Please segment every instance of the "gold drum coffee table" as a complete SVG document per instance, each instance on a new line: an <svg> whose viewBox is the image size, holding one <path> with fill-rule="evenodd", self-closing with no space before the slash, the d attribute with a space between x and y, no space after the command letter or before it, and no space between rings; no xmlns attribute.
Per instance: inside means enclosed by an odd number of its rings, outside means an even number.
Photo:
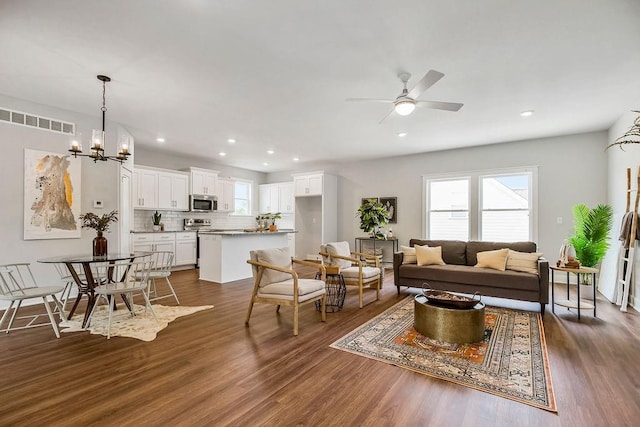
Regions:
<svg viewBox="0 0 640 427"><path fill-rule="evenodd" d="M429 303L427 299L424 295L417 295L414 299L414 326L417 332L429 338L449 343L473 343L482 341L484 337L485 304L479 301L474 307L466 309L456 308L450 308Z"/></svg>

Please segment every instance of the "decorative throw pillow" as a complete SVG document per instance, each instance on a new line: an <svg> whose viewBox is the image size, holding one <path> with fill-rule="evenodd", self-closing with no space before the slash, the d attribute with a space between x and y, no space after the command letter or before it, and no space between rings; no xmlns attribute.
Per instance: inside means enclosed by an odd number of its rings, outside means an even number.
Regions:
<svg viewBox="0 0 640 427"><path fill-rule="evenodd" d="M507 260L506 269L516 271L530 273L534 274L538 274L538 260L544 254L535 252L533 253L522 252L511 250L509 250Z"/></svg>
<svg viewBox="0 0 640 427"><path fill-rule="evenodd" d="M412 247L400 245L400 251L403 252L403 260L402 264L416 264L417 262L416 251L414 247Z"/></svg>
<svg viewBox="0 0 640 427"><path fill-rule="evenodd" d="M326 253L344 256L351 257L351 254L348 242L344 241L342 242L334 242L326 244ZM330 265L337 265L342 269L351 267L352 263L351 261L338 258L332 258Z"/></svg>
<svg viewBox="0 0 640 427"><path fill-rule="evenodd" d="M445 263L442 258L442 246L432 247L416 245L414 246L417 260L417 265L421 266L426 265L444 265Z"/></svg>
<svg viewBox="0 0 640 427"><path fill-rule="evenodd" d="M506 248L497 250L477 252L477 263L474 267L484 267L498 270L505 271L506 267L507 257L510 250Z"/></svg>
<svg viewBox="0 0 640 427"><path fill-rule="evenodd" d="M281 248L256 250L256 256L258 261L267 263L286 268L291 268L291 259L288 246ZM261 287L271 283L275 283L293 278L291 274L269 269L265 269L260 284Z"/></svg>

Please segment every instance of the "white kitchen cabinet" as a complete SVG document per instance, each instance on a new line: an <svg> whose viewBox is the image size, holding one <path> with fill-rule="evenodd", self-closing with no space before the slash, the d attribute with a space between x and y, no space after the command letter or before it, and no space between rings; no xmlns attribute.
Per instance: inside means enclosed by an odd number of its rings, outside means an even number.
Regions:
<svg viewBox="0 0 640 427"><path fill-rule="evenodd" d="M133 244L134 252L146 252L167 251L175 253L176 244L175 235L177 233L171 232L164 233L135 233L133 240ZM174 257L174 261L172 265L176 266Z"/></svg>
<svg viewBox="0 0 640 427"><path fill-rule="evenodd" d="M294 212L293 182L284 182L286 183L263 184L259 186L259 213L265 213L269 212L273 213L277 212L286 213L290 213Z"/></svg>
<svg viewBox="0 0 640 427"><path fill-rule="evenodd" d="M216 185L218 173L217 171L195 168L190 168L191 180L191 194L202 195L216 195Z"/></svg>
<svg viewBox="0 0 640 427"><path fill-rule="evenodd" d="M196 264L197 232L190 232L175 232L175 243L176 247L175 252L175 265L183 265Z"/></svg>
<svg viewBox="0 0 640 427"><path fill-rule="evenodd" d="M295 197L308 196L317 196L323 194L323 183L324 173L313 173L311 174L306 174L294 175L294 193Z"/></svg>
<svg viewBox="0 0 640 427"><path fill-rule="evenodd" d="M179 211L189 211L189 174L178 172L158 172L158 209L174 210Z"/></svg>
<svg viewBox="0 0 640 427"><path fill-rule="evenodd" d="M134 170L133 179L134 196L133 197L133 205L134 209L157 209L158 172L154 170L150 170L136 167Z"/></svg>
<svg viewBox="0 0 640 427"><path fill-rule="evenodd" d="M216 194L218 199L217 210L220 212L232 212L235 210L234 205L234 182L230 180L222 179L217 179L216 186L217 189Z"/></svg>

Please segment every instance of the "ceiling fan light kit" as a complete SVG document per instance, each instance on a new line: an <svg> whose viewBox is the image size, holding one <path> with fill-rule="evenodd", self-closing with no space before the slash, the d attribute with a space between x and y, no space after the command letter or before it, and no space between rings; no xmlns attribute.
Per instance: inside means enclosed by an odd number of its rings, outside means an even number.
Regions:
<svg viewBox="0 0 640 427"><path fill-rule="evenodd" d="M398 99L394 102L395 106L394 108L396 113L402 116L406 116L411 114L415 109L415 101L411 99L406 97L402 97L402 99Z"/></svg>

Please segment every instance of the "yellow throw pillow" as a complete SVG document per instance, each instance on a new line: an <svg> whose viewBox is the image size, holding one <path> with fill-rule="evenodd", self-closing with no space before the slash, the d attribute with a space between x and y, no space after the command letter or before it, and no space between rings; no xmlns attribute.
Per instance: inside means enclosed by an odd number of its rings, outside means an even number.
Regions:
<svg viewBox="0 0 640 427"><path fill-rule="evenodd" d="M484 267L498 270L505 271L509 249L506 248L502 249L489 251L477 252L477 263L474 267Z"/></svg>
<svg viewBox="0 0 640 427"><path fill-rule="evenodd" d="M444 265L445 263L442 258L442 250L441 246L436 247L432 247L416 245L414 246L417 260L417 265L421 266L426 265Z"/></svg>
<svg viewBox="0 0 640 427"><path fill-rule="evenodd" d="M530 273L534 274L538 274L538 260L544 254L535 252L533 253L522 252L510 250L509 251L507 259L506 269L516 271Z"/></svg>
<svg viewBox="0 0 640 427"><path fill-rule="evenodd" d="M400 247L400 251L403 252L403 260L402 264L417 264L416 251L414 247L405 246L401 245Z"/></svg>

